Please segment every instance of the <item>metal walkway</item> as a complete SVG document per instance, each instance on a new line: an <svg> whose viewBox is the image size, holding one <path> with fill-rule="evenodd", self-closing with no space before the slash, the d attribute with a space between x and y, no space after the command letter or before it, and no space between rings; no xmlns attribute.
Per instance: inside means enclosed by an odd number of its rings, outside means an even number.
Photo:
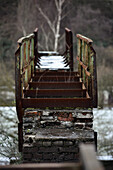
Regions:
<svg viewBox="0 0 113 170"><path fill-rule="evenodd" d="M96 54L92 45L92 40L81 35L77 33L77 51L78 69L76 72L74 66L73 45L73 39L71 30L65 28L66 38L66 49L63 55L53 52L41 52L37 50L38 44L37 36L38 32L37 28L33 33L26 37L24 37L18 40L18 48L15 54L15 74L16 96L16 105L17 113L19 121L18 127L19 131L19 150L22 151L23 143L23 118L26 110L32 109L32 111L37 109L38 110L42 109L44 110L48 109L53 110L61 110L65 109L68 113L68 117L70 115L69 110L74 110L77 108L84 109L91 109L97 106L97 86L96 63Z"/></svg>

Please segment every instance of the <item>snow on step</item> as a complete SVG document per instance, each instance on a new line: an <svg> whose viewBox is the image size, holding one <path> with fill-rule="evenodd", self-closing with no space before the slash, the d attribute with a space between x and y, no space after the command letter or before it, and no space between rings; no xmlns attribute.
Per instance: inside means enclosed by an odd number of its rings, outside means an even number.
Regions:
<svg viewBox="0 0 113 170"><path fill-rule="evenodd" d="M65 67L65 65L63 61L64 60L62 56L59 55L55 56L57 55L54 55L50 56L42 56L41 59L40 64L41 64L40 68L45 69L50 69L54 70L59 69L69 69L69 66Z"/></svg>

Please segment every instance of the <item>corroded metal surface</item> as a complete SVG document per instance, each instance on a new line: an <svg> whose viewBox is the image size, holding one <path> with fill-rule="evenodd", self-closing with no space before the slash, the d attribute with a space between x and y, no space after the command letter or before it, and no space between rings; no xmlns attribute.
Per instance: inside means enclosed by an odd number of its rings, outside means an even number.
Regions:
<svg viewBox="0 0 113 170"><path fill-rule="evenodd" d="M73 71L73 61L74 63L73 59L74 61L73 56L73 38L72 31L67 28L65 28L65 33L66 39L65 37L66 41L65 39L66 43L66 51L64 56L65 60L65 63L70 66L71 71Z"/></svg>
<svg viewBox="0 0 113 170"><path fill-rule="evenodd" d="M25 108L48 108L46 107L55 108L53 107L60 108L58 107L66 108L64 107L74 108L79 107L88 108L92 107L92 102L90 98L35 98L37 99L33 98L29 99L24 98L23 100L22 98L22 107Z"/></svg>
<svg viewBox="0 0 113 170"><path fill-rule="evenodd" d="M29 87L32 88L37 89L35 88L40 89L82 89L82 82L29 82Z"/></svg>
<svg viewBox="0 0 113 170"><path fill-rule="evenodd" d="M54 70L54 68L51 70L42 68L40 69L41 58L45 57L45 60L50 55L54 54L50 52L38 52L38 38L37 40L38 32L38 28L31 34L29 36L23 37L18 41L18 48L15 54L15 74L16 96L16 105L19 122L19 148L22 152L23 138L23 117L26 112L24 112L24 109L32 108L35 114L34 108L47 109L45 108L58 109L67 109L68 113L61 115L61 113L57 115L57 121L53 119L53 117L49 115L49 117L44 115L42 116L38 115L36 119L40 120L40 125L43 126L53 125L58 126L62 123L62 127L69 128L76 128L80 129L85 128L92 129L92 123L93 115L84 113L81 118L81 113L75 114L78 112L69 113L69 109L74 109L79 107L84 108L92 108L97 106L97 87L96 64L96 54L92 46L92 40L85 37L79 34L77 35L78 43L77 52L78 68L78 72L74 72L73 57L73 49L72 34L71 30L65 28L66 36L66 50L63 57L55 52L55 59L57 59L57 55L61 57L63 61L62 65L68 65L69 67L68 69L64 69L65 67L61 69ZM26 126L30 126L32 132L33 128L30 121ZM80 134L76 131L77 138L80 137L81 138ZM57 129L54 134L58 135ZM64 136L66 136L66 133L64 129ZM53 116L56 118L56 115ZM72 133L72 131L69 132ZM69 135L72 136L72 134Z"/></svg>
<svg viewBox="0 0 113 170"><path fill-rule="evenodd" d="M49 96L54 97L76 97L74 96L79 97L86 97L86 89L36 89L38 90L34 89L36 90L24 90L25 97L31 97L33 98L38 97L36 98L41 97L51 97Z"/></svg>
<svg viewBox="0 0 113 170"><path fill-rule="evenodd" d="M90 39L79 34L75 35L77 36L77 41L78 39L77 46L77 55L78 65L78 69L81 79L85 86L87 90L89 95L92 99L93 103L93 107L97 107L98 102L97 99L98 98L97 95L97 80L96 63L96 53L92 45L93 41Z"/></svg>
<svg viewBox="0 0 113 170"><path fill-rule="evenodd" d="M48 82L53 81L58 81L71 82L69 81L73 82L71 81L75 82L73 81L79 81L80 76L35 76L34 78L33 76L33 81L39 81L37 82L42 81L50 81Z"/></svg>
<svg viewBox="0 0 113 170"><path fill-rule="evenodd" d="M78 75L78 72L67 71L65 70L61 71L59 70L49 71L51 70L39 71L39 70L35 72L35 75L38 76L74 76Z"/></svg>

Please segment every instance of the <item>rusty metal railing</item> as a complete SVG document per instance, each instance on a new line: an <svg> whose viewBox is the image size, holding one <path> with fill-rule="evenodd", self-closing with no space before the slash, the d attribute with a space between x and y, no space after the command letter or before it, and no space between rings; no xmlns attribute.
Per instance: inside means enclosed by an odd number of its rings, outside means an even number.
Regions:
<svg viewBox="0 0 113 170"><path fill-rule="evenodd" d="M96 63L96 53L92 45L93 41L90 39L81 35L82 34L78 34L76 35L77 37L77 55L78 65L78 69L81 79L88 91L89 96L92 98L93 106L93 107L97 107L97 80Z"/></svg>
<svg viewBox="0 0 113 170"><path fill-rule="evenodd" d="M19 122L18 126L19 126L18 130L19 129L19 149L21 152L22 144L22 131L23 117L24 111L22 107L22 103L21 101L24 96L24 92L23 91L28 88L28 84L31 79L33 74L34 74L35 67L35 63L37 59L37 35L38 29L35 29L34 33L31 34L25 37L20 38L18 41L18 47L15 53L15 83L16 101L16 108Z"/></svg>

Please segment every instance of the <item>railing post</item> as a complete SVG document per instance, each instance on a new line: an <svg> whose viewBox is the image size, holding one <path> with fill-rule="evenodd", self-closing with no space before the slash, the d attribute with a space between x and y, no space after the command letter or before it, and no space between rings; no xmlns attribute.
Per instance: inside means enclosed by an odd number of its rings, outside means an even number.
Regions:
<svg viewBox="0 0 113 170"><path fill-rule="evenodd" d="M71 71L73 71L73 38L72 31L67 28L65 28L66 42L66 52L68 53L69 51L69 63Z"/></svg>
<svg viewBox="0 0 113 170"><path fill-rule="evenodd" d="M38 61L38 28L37 28L34 30L34 56L35 56L35 60L34 60L35 66L37 64L37 61ZM34 66L34 67L36 67ZM35 69L35 68L34 69Z"/></svg>
<svg viewBox="0 0 113 170"><path fill-rule="evenodd" d="M31 41L31 46L30 55L32 60L31 65L31 75L35 74L34 73L34 66L35 68L34 62L35 58L33 57L35 57L34 52L34 38L32 38Z"/></svg>
<svg viewBox="0 0 113 170"><path fill-rule="evenodd" d="M34 34L31 34L25 37L20 38L18 41L18 48L16 52L15 53L15 82L16 100L16 108L19 122L18 127L19 146L19 150L20 152L22 151L23 141L23 130L22 132L23 121L24 109L22 107L22 99L24 96L24 88L25 90L28 86L28 82L30 81L31 77L31 72L33 75L34 71L34 56L35 56L37 57L37 28L35 31L35 37ZM34 42L35 40L35 44L34 46ZM35 55L34 54L34 50L35 51Z"/></svg>
<svg viewBox="0 0 113 170"><path fill-rule="evenodd" d="M88 79L88 92L91 98L92 98L92 73ZM89 45L88 47L88 70L91 74L91 68L92 70L91 65L91 50Z"/></svg>
<svg viewBox="0 0 113 170"><path fill-rule="evenodd" d="M21 49L20 45L15 54L15 85L16 99L16 103L17 113L19 121L20 122L22 122L22 117L23 113L21 99L22 92L21 81L20 66L20 57L21 59L20 54L20 47Z"/></svg>
<svg viewBox="0 0 113 170"><path fill-rule="evenodd" d="M77 38L77 55L80 60L81 56L81 49L80 51L81 42L79 38ZM79 62L78 64L78 71L81 77L81 67Z"/></svg>
<svg viewBox="0 0 113 170"><path fill-rule="evenodd" d="M98 92L97 85L97 74L96 61L96 53L92 46L89 48L91 48L93 55L92 56L93 60L93 64L92 77L92 86L93 100L93 106L96 108L98 104L98 97L97 90Z"/></svg>
<svg viewBox="0 0 113 170"><path fill-rule="evenodd" d="M23 119L23 114L24 112L22 107L22 103L21 101L22 95L21 97L22 93L21 78L21 73L20 75L21 69L20 65L21 61L21 55L20 57L21 53L21 46L20 44L16 52L15 53L15 88L16 96L15 94L16 98L16 106L17 114L19 122L18 125L20 128L18 130L19 148L20 153L22 150L23 136L22 131L23 121L22 117Z"/></svg>

